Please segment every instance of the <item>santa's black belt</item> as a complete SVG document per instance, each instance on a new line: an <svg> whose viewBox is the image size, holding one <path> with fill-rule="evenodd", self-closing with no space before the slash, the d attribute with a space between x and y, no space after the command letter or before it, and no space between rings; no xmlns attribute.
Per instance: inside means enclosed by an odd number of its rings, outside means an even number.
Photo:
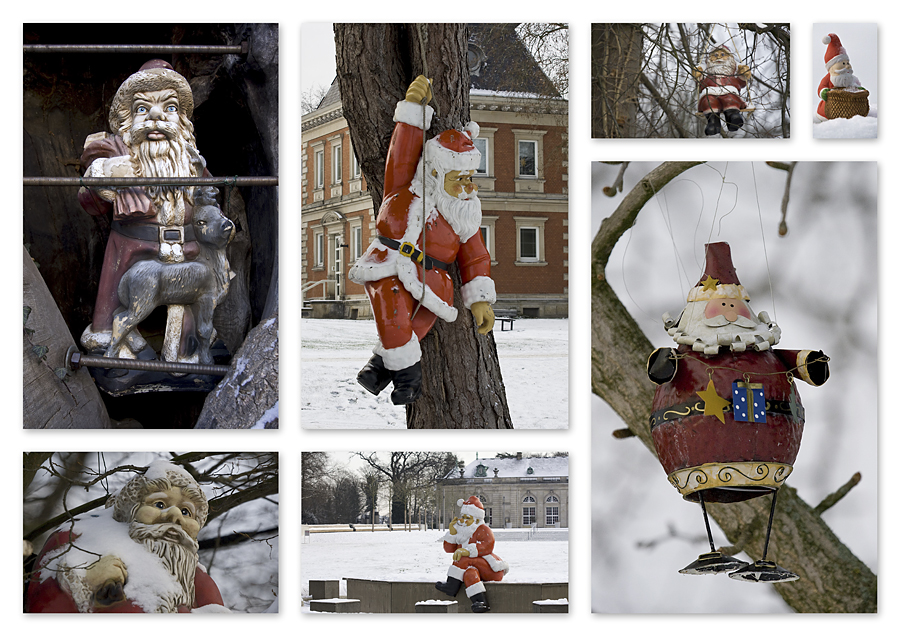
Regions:
<svg viewBox="0 0 900 636"><path fill-rule="evenodd" d="M180 226L165 226L150 224L123 224L114 220L111 225L111 230L132 239L155 242L174 243L182 243L196 240L192 225Z"/></svg>
<svg viewBox="0 0 900 636"><path fill-rule="evenodd" d="M651 430L668 421L673 421L689 416L704 415L705 401L699 397L690 401L664 408L653 412L650 417ZM766 400L766 414L774 414L792 416L801 422L805 420L805 410L798 402ZM730 400L727 405L723 407L723 413L733 412L733 404Z"/></svg>
<svg viewBox="0 0 900 636"><path fill-rule="evenodd" d="M412 243L406 242L402 244L398 241L379 235L378 237L379 241L388 247L399 251L400 254L412 259L416 262L424 264L425 269L436 269L448 270L450 265L426 255L422 252L414 247Z"/></svg>

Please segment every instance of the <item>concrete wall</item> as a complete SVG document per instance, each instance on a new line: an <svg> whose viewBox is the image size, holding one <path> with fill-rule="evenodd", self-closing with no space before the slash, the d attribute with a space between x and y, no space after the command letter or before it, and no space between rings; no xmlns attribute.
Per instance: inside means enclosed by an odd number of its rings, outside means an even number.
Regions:
<svg viewBox="0 0 900 636"><path fill-rule="evenodd" d="M360 611L364 613L415 613L416 602L432 599L446 600L448 597L435 589L433 581L398 581L394 582L357 579L347 579L347 598L361 600ZM532 601L564 598L568 598L568 583L523 583L485 582L487 600L493 613L533 613ZM456 598L459 604L458 613L471 613L471 604L462 587Z"/></svg>

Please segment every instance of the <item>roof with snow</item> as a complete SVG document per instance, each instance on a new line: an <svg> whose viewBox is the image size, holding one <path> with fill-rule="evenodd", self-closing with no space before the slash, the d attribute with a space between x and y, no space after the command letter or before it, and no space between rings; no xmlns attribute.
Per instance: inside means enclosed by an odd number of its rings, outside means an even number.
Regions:
<svg viewBox="0 0 900 636"><path fill-rule="evenodd" d="M494 468L498 469L497 478L553 477L568 477L568 457L524 457L520 459L513 458L503 459L496 458L484 459L478 459L465 466L463 477L468 478L481 477L494 478ZM449 479L459 478L458 470L453 470L444 478Z"/></svg>
<svg viewBox="0 0 900 636"><path fill-rule="evenodd" d="M516 24L478 24L468 24L469 33L468 62L470 72L471 94L525 97L559 97L559 93L516 34ZM315 110L326 108L340 102L340 92L336 76L331 85Z"/></svg>

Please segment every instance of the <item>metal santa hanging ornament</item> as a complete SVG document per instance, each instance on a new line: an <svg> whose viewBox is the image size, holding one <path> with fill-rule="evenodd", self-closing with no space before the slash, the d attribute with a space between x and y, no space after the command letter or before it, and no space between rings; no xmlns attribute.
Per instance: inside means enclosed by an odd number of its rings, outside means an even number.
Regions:
<svg viewBox="0 0 900 636"><path fill-rule="evenodd" d="M800 446L805 416L793 379L799 379L818 387L829 378L828 357L821 351L772 349L780 340L781 330L764 311L754 316L750 309L748 293L737 278L728 243L707 244L705 270L700 282L689 292L686 307L674 321L667 313L663 316L668 333L679 347L656 349L648 360L648 376L657 385L650 418L651 430L658 457L671 483L686 500L701 504L711 550L680 571L686 574L710 574L729 572L731 578L755 582L785 582L800 578L766 558L778 490L790 474ZM727 503L739 502L769 494L773 495L762 558L751 565L715 550L706 510L706 502Z"/></svg>

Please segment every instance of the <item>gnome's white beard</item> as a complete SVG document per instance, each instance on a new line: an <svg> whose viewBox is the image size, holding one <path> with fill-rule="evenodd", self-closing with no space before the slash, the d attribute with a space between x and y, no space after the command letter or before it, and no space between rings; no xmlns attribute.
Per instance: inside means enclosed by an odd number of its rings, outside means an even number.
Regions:
<svg viewBox="0 0 900 636"><path fill-rule="evenodd" d="M832 83L835 87L846 88L860 86L860 83L858 79L853 73L853 68L844 68L846 69L832 70L830 73Z"/></svg>
<svg viewBox="0 0 900 636"><path fill-rule="evenodd" d="M196 569L199 560L197 542L187 534L176 524L144 524L135 521L130 524L129 535L133 540L143 545L146 549L160 558L167 571L171 573L179 584L181 591L175 594L166 595L157 611L163 613L175 613L179 606L193 607L195 598L195 590L194 581Z"/></svg>
<svg viewBox="0 0 900 636"><path fill-rule="evenodd" d="M736 63L733 57L717 62L708 61L707 73L712 75L725 76L731 76L735 74L736 70Z"/></svg>
<svg viewBox="0 0 900 636"><path fill-rule="evenodd" d="M676 343L691 346L694 351L701 351L709 355L716 353L719 346L738 352L750 349L765 350L779 341L782 330L773 322L769 322L765 313L759 315L763 320L738 316L736 321L730 322L722 315L711 318L704 317L707 301L694 301L688 303L677 325L671 327L667 330Z"/></svg>

